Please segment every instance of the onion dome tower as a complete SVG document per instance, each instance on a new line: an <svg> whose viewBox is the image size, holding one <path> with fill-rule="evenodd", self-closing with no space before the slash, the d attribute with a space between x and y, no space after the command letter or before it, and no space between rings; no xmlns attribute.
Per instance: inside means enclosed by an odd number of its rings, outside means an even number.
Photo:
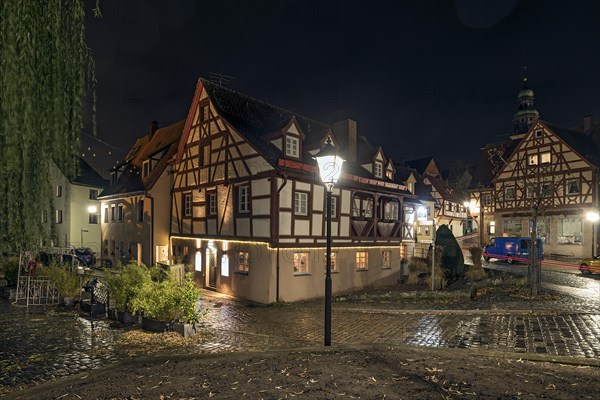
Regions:
<svg viewBox="0 0 600 400"><path fill-rule="evenodd" d="M518 134L527 132L529 128L539 117L539 113L534 106L534 91L527 86L527 78L523 78L523 88L518 94L518 110L513 119L513 130L514 134Z"/></svg>

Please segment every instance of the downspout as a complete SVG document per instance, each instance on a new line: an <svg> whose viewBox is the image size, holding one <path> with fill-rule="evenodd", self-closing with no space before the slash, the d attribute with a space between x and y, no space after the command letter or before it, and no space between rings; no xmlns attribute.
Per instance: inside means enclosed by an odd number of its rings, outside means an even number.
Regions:
<svg viewBox="0 0 600 400"><path fill-rule="evenodd" d="M280 193L283 189L287 183L287 172L282 174L284 181L283 183L277 192L277 232L276 237L277 249L276 272L276 302L279 302L280 282L280 254L279 237L280 233L279 224L279 217L280 213L279 211L280 197Z"/></svg>
<svg viewBox="0 0 600 400"><path fill-rule="evenodd" d="M154 266L155 262L154 257L154 228L155 230L154 223L154 199L151 194L147 192L145 195L151 202L150 210L151 216L151 227L150 244L149 249L150 247L150 262L151 260L150 266Z"/></svg>

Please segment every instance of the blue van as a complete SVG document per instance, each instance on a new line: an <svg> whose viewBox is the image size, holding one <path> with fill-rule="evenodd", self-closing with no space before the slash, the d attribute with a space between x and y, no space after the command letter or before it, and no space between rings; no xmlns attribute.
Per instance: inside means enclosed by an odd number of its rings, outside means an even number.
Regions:
<svg viewBox="0 0 600 400"><path fill-rule="evenodd" d="M514 262L527 262L531 240L529 237L493 237L483 250L483 257L485 261L489 261L490 258L494 258L504 260L511 265ZM539 260L543 260L543 241L539 238L537 239L538 255Z"/></svg>

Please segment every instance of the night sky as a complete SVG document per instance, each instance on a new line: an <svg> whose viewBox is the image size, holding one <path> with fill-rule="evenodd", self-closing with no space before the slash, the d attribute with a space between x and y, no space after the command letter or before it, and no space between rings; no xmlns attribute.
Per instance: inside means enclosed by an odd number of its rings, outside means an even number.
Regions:
<svg viewBox="0 0 600 400"><path fill-rule="evenodd" d="M374 145L382 145L386 154L396 161L433 156L443 165L457 159L476 161L480 147L512 132L512 117L517 108L516 97L525 75L536 94L535 104L542 118L567 127L580 126L583 114L591 113L594 120L600 120L600 103L596 90L600 85L600 1L541 1L505 0L423 1L396 0L391 2L338 0L322 1L231 0L207 1L101 1L102 19L91 16L95 1L88 1L87 40L94 56L98 83L97 96L98 139L116 148L98 147L97 141L84 136L84 157L98 168L106 167L121 157L137 137L146 134L150 121L157 120L162 127L186 117L198 77L218 73L235 77L227 87L318 120L330 123L347 117L358 121L359 132Z"/></svg>

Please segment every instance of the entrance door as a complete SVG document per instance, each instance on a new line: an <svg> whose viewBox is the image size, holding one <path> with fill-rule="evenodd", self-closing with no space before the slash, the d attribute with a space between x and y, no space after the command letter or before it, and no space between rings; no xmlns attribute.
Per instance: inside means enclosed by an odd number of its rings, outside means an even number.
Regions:
<svg viewBox="0 0 600 400"><path fill-rule="evenodd" d="M208 247L206 250L206 255L207 265L206 267L208 272L209 278L208 286L216 289L217 283L217 249L213 247Z"/></svg>

